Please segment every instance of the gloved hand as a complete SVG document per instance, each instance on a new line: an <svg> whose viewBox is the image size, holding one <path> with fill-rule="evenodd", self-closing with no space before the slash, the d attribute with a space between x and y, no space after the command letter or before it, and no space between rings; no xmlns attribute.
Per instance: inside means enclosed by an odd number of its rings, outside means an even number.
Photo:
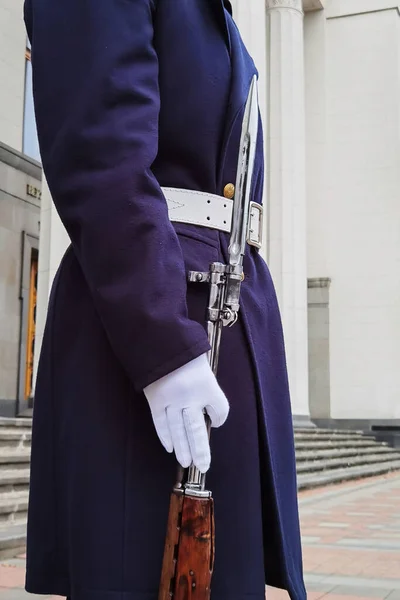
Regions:
<svg viewBox="0 0 400 600"><path fill-rule="evenodd" d="M229 412L229 405L226 397L219 386L210 366L207 355L204 354L195 359L146 387L144 393L149 403L155 427L161 442L167 451L171 454L174 450L178 461L185 469L193 463L203 474L209 469L211 460L210 448L204 416L204 408L211 419L212 427L217 428L224 424Z"/></svg>

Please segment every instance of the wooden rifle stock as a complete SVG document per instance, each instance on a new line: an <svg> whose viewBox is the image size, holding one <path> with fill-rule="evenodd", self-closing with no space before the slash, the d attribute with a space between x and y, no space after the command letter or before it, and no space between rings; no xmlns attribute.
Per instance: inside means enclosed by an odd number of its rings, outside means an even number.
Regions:
<svg viewBox="0 0 400 600"><path fill-rule="evenodd" d="M211 580L214 562L214 515L213 498L209 497L199 497L191 496L180 490L174 490L171 497L166 540L158 600L209 600L211 591Z"/></svg>

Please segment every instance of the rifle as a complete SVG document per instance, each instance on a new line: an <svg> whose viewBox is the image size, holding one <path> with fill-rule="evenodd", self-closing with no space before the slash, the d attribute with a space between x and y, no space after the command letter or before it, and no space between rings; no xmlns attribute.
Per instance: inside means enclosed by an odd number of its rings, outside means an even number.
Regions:
<svg viewBox="0 0 400 600"><path fill-rule="evenodd" d="M211 492L205 488L205 476L193 465L186 470L179 468L177 482L172 491L158 600L210 600L211 582L214 563L214 543L215 535L213 498ZM217 262L211 264L208 272L190 271L188 277L190 282L208 283L210 287L207 315L207 331L210 344L209 361L214 374L217 374L222 327L234 325L238 318L240 290L243 279L243 257L248 239L251 235L249 214L251 205L250 198L258 128L258 108L257 79L254 75L247 100L242 127L229 250L229 265ZM210 418L205 414L208 433L210 435Z"/></svg>

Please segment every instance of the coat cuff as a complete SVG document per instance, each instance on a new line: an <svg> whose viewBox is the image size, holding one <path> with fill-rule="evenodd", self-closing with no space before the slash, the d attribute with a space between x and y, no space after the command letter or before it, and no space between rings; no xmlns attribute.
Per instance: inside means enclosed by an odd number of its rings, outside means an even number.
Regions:
<svg viewBox="0 0 400 600"><path fill-rule="evenodd" d="M134 387L136 392L142 392L144 388L177 369L210 350L210 345L208 340L203 340L191 346L175 356L171 359L159 365L139 379L135 381Z"/></svg>

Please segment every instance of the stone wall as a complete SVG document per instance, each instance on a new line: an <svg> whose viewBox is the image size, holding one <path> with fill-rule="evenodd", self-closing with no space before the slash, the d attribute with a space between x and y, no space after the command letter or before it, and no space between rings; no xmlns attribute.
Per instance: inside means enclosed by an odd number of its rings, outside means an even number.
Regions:
<svg viewBox="0 0 400 600"><path fill-rule="evenodd" d="M38 245L40 209L41 170L39 164L16 151L0 143L0 415L12 416L18 410L23 410L23 387L20 381L25 367L26 336L26 322L24 322L24 312L27 300L27 285L29 288L29 264L30 248ZM20 407L16 406L19 397Z"/></svg>
<svg viewBox="0 0 400 600"><path fill-rule="evenodd" d="M0 141L22 151L23 135L24 100L25 80L25 65L26 33L23 18L23 0L1 0L0 5L0 99Z"/></svg>

